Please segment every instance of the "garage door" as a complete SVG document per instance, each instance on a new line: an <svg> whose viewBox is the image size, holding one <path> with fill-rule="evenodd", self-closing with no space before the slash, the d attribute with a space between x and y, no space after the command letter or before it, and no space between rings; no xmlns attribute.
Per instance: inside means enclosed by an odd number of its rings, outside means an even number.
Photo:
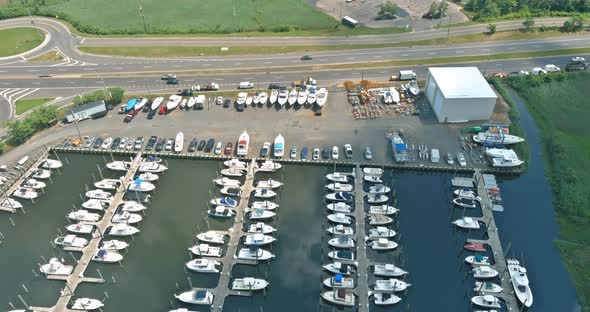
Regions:
<svg viewBox="0 0 590 312"><path fill-rule="evenodd" d="M426 88L426 94L427 98L432 104L434 94L437 89L437 87L435 81L429 76L430 79L428 80Z"/></svg>

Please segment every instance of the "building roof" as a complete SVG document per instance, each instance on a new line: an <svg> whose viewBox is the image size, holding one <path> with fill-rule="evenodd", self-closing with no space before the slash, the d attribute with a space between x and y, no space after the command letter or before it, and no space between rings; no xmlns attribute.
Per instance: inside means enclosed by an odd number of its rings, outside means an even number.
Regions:
<svg viewBox="0 0 590 312"><path fill-rule="evenodd" d="M430 76L434 79L445 98L498 98L494 92L480 72L477 67L431 67L429 70Z"/></svg>
<svg viewBox="0 0 590 312"><path fill-rule="evenodd" d="M105 106L105 102L103 100L99 100L99 101L92 102L78 106L75 107L71 109L66 110L66 115L76 114L77 113L91 109L97 108L101 106Z"/></svg>

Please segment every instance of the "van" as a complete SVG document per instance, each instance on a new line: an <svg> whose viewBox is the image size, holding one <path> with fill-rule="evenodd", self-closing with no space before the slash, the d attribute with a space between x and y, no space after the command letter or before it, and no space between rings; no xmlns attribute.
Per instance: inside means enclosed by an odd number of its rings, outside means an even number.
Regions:
<svg viewBox="0 0 590 312"><path fill-rule="evenodd" d="M244 81L245 82L240 82L238 88L239 89L252 89L254 86L252 82Z"/></svg>

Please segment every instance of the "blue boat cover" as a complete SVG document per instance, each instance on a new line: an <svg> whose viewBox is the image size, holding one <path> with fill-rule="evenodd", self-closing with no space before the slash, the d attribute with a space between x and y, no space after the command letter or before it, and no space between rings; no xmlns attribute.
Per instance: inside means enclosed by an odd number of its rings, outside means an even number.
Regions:
<svg viewBox="0 0 590 312"><path fill-rule="evenodd" d="M336 282L340 283L342 280L343 276L340 274L336 274L334 279L335 279Z"/></svg>
<svg viewBox="0 0 590 312"><path fill-rule="evenodd" d="M336 198L343 199L347 201L350 201L352 198L351 194L347 192L337 192L335 196Z"/></svg>
<svg viewBox="0 0 590 312"><path fill-rule="evenodd" d="M128 111L134 108L134 107L138 100L136 99L138 98L134 98L130 100L129 100L126 106L126 110Z"/></svg>
<svg viewBox="0 0 590 312"><path fill-rule="evenodd" d="M396 151L406 151L407 149L407 145L405 144L397 143L399 144L395 144Z"/></svg>
<svg viewBox="0 0 590 312"><path fill-rule="evenodd" d="M221 203L229 205L233 205L232 206L236 204L236 201L230 197L225 197L221 199Z"/></svg>
<svg viewBox="0 0 590 312"><path fill-rule="evenodd" d="M106 252L107 251L103 249L99 249L97 253L97 256L101 258L103 258L105 256Z"/></svg>
<svg viewBox="0 0 590 312"><path fill-rule="evenodd" d="M135 179L134 183L137 184L141 184L142 180L141 178L136 178L138 179Z"/></svg>
<svg viewBox="0 0 590 312"><path fill-rule="evenodd" d="M197 290L195 293L195 299L199 299L198 300L206 298L207 294L207 291L203 290Z"/></svg>
<svg viewBox="0 0 590 312"><path fill-rule="evenodd" d="M475 259L477 262L481 262L483 260L483 256L479 255L475 255Z"/></svg>

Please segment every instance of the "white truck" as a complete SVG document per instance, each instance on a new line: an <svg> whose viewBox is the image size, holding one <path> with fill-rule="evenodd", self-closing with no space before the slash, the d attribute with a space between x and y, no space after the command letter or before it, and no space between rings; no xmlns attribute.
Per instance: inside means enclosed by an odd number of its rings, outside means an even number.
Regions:
<svg viewBox="0 0 590 312"><path fill-rule="evenodd" d="M252 89L254 86L252 82L244 81L245 82L240 82L238 86L238 89Z"/></svg>
<svg viewBox="0 0 590 312"><path fill-rule="evenodd" d="M391 81L400 80L400 81L405 80L414 80L416 79L416 75L414 71L410 70L400 70L397 76L394 75L390 77L390 79Z"/></svg>

